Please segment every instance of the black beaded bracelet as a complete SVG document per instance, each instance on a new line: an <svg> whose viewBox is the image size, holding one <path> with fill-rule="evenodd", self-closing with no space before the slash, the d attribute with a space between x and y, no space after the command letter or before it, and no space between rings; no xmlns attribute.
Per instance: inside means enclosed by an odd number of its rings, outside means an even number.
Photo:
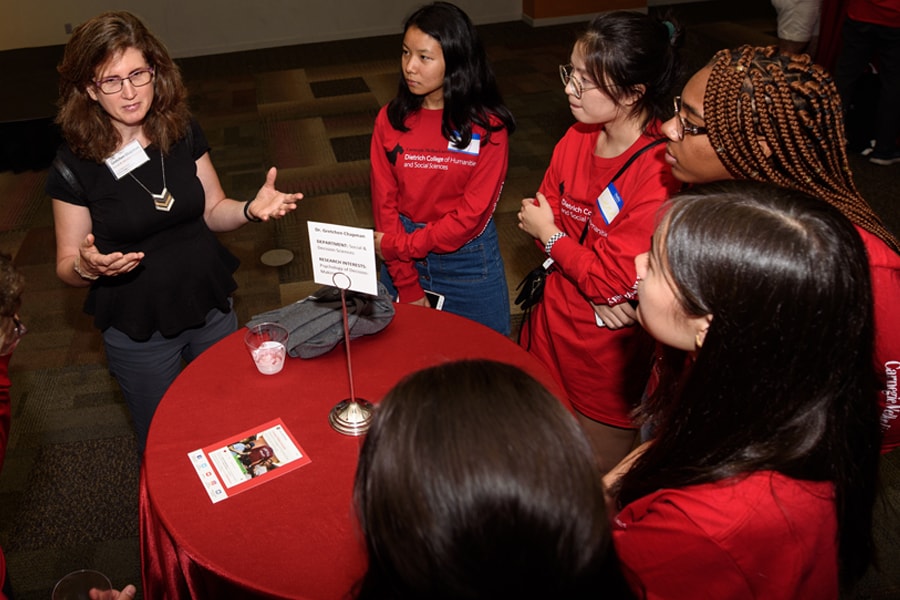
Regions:
<svg viewBox="0 0 900 600"><path fill-rule="evenodd" d="M252 201L246 201L243 208L243 213L248 222L260 222L263 220L260 218L252 215L249 211L249 206Z"/></svg>

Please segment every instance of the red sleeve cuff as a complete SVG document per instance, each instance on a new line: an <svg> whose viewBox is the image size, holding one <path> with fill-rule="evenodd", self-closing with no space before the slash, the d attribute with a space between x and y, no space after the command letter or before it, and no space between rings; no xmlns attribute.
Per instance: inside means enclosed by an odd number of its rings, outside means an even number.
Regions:
<svg viewBox="0 0 900 600"><path fill-rule="evenodd" d="M424 292L417 280L414 280L406 285L396 286L398 291L398 300L402 303L411 303L424 297Z"/></svg>
<svg viewBox="0 0 900 600"><path fill-rule="evenodd" d="M396 234L384 233L381 242L381 253L385 261L389 261L402 260L397 251L397 245L395 241L397 236Z"/></svg>

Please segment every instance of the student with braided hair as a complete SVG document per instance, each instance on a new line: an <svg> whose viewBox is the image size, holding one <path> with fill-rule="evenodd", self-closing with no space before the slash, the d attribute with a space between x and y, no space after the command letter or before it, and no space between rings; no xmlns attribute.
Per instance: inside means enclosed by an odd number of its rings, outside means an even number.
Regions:
<svg viewBox="0 0 900 600"><path fill-rule="evenodd" d="M879 381L883 453L900 446L900 406L897 399L897 375L900 370L900 313L894 309L900 293L900 244L856 189L848 161L840 96L830 75L806 56L780 55L775 47L745 47L721 51L688 81L681 95L675 98L675 116L662 126L668 138L667 159L675 176L686 184L726 179L750 179L799 190L832 204L853 223L863 239L868 255L873 290L876 337L874 355Z"/></svg>

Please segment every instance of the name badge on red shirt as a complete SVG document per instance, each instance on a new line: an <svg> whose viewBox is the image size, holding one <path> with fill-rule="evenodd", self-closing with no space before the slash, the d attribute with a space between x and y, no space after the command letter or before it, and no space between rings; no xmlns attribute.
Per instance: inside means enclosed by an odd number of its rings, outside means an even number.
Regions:
<svg viewBox="0 0 900 600"><path fill-rule="evenodd" d="M616 188L614 184L610 183L598 197L596 202L601 215L606 225L609 225L619 213L623 205L623 201L621 196Z"/></svg>
<svg viewBox="0 0 900 600"><path fill-rule="evenodd" d="M480 151L480 134L474 133L468 146L464 148L459 148L453 144L460 138L458 132L454 132L454 136L448 143L448 150L452 152L464 153L477 156Z"/></svg>

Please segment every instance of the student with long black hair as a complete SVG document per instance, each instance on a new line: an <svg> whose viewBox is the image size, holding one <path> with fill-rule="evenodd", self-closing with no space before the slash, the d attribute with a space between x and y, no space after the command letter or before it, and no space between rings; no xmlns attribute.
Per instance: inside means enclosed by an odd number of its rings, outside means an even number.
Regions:
<svg viewBox="0 0 900 600"><path fill-rule="evenodd" d="M630 597L612 553L601 482L590 444L570 413L540 383L517 367L493 361L473 360L445 363L411 374L395 386L380 403L360 455L354 490L356 510L368 555L368 569L355 591L356 599L428 599L564 598L569 600Z"/></svg>
<svg viewBox="0 0 900 600"><path fill-rule="evenodd" d="M477 32L466 14L452 3L436 2L418 9L406 20L402 45L401 72L398 94L377 116L371 146L371 184L376 250L384 262L380 277L398 302L426 305L425 290L444 295L443 309L478 321L506 335L510 330L508 289L493 217L508 167L508 135L515 130L515 121L503 102Z"/></svg>
<svg viewBox="0 0 900 600"><path fill-rule="evenodd" d="M632 589L645 598L838 598L840 584L848 585L862 575L872 556L872 516L879 451L877 408L874 401L872 294L865 246L853 225L833 206L798 191L745 181L718 183L696 188L674 199L654 234L651 251L636 258L640 303L636 311L641 325L666 348L661 358L661 380L641 410L654 435L606 478L618 513L613 520L613 540Z"/></svg>

